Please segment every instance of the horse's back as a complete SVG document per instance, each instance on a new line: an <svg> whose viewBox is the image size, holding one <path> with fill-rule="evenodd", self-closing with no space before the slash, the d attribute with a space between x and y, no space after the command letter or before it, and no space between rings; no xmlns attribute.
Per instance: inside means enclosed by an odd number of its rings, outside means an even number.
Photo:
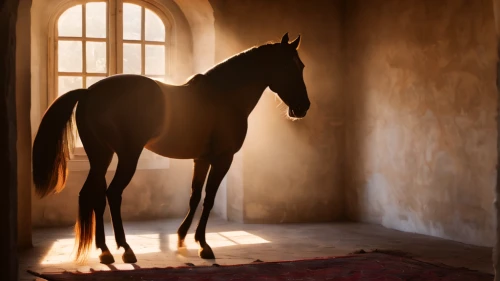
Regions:
<svg viewBox="0 0 500 281"><path fill-rule="evenodd" d="M121 137L126 139L131 142L145 142L156 134L157 134L160 126L158 116L161 116L164 110L164 105L162 92L155 81L149 78L137 75L115 75L107 78L98 82L90 87L87 95L79 102L76 113L77 123L79 131L86 130L87 132L91 131L96 136L116 139Z"/></svg>
<svg viewBox="0 0 500 281"><path fill-rule="evenodd" d="M210 138L217 118L217 115L211 95L207 94L207 89L202 86L203 75L197 75L187 83L180 86L176 86L160 83L158 84L163 94L165 104L164 108L162 129L160 135L148 142L146 148L154 152L167 157L184 159L197 158L203 155L209 147Z"/></svg>
<svg viewBox="0 0 500 281"><path fill-rule="evenodd" d="M246 118L235 119L235 115L229 112L236 110L225 103L221 101L216 92L211 91L210 84L203 75L195 76L189 83L179 86L170 85L155 81L146 77L135 75L118 75L101 80L89 88L88 95L80 101L77 110L77 125L85 147L85 135L93 135L109 145L116 151L123 147L128 150L131 144L138 144L158 154L172 158L189 159L203 157L222 148L235 147L230 150L236 150L240 147L246 132Z"/></svg>

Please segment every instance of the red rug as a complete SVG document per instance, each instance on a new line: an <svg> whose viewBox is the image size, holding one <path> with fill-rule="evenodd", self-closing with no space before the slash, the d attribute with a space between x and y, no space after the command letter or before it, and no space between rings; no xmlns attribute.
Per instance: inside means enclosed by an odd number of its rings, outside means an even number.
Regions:
<svg viewBox="0 0 500 281"><path fill-rule="evenodd" d="M431 281L437 280L456 281L474 281L493 280L493 275L465 269L432 264L405 257L376 253L366 253L357 255L329 258L281 262L264 262L241 265L223 266L199 267L159 268L119 271L102 271L90 273L57 273L33 274L51 281L78 281L82 280L105 281L146 280L150 281L199 280L225 280L236 281L259 280L318 280L353 281L357 280L370 281L422 280Z"/></svg>

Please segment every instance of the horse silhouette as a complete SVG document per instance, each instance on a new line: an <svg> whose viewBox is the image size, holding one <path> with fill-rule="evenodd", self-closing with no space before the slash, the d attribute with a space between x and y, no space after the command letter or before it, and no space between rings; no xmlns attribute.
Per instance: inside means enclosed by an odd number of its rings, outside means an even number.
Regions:
<svg viewBox="0 0 500 281"><path fill-rule="evenodd" d="M124 248L123 261L134 264L137 260L131 247L127 244L121 216L122 193L134 175L140 154L144 148L165 157L180 159L194 159L194 172L188 213L178 230L178 247L182 247L196 209L201 199L202 188L208 173L202 214L195 232L195 239L200 245L199 256L208 260L216 257L207 242L204 233L219 185L230 168L234 155L242 146L247 132L249 116L267 87L274 91L288 107L289 118L301 118L305 116L310 106L303 75L304 66L298 54L300 35L291 43L286 33L280 42L262 45L240 53L215 66L203 74L194 75L185 85L168 85L140 75L114 75L100 81L86 89L76 89L57 98L44 114L34 142L33 153L33 177L37 193L41 197L61 191L64 187L67 173L66 165L73 145L72 128L74 120L90 164L89 174L79 194L79 208L75 231L78 248L76 257L78 261L86 261L94 235L96 247L101 249L100 262L106 264L114 263L114 259L105 243L103 215L108 201L117 245ZM114 177L107 188L105 175L114 153L118 156L118 166Z"/></svg>

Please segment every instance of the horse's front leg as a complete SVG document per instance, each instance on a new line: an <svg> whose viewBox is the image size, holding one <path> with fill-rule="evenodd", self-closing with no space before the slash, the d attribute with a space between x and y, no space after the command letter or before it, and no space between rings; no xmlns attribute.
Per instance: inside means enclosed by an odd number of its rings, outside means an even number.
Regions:
<svg viewBox="0 0 500 281"><path fill-rule="evenodd" d="M178 236L178 248L184 247L184 240L190 227L201 197L202 189L205 182L206 178L210 165L209 161L202 159L194 159L194 168L191 194L189 204L189 209L188 213L179 228L177 232Z"/></svg>
<svg viewBox="0 0 500 281"><path fill-rule="evenodd" d="M233 159L233 155L226 155L211 161L211 167L206 187L206 193L204 201L202 214L198 225L195 234L195 240L200 244L199 257L206 259L214 259L215 257L211 248L206 242L205 234L206 230L206 227L210 212L213 207L216 194L219 186L224 177L228 171L231 165Z"/></svg>

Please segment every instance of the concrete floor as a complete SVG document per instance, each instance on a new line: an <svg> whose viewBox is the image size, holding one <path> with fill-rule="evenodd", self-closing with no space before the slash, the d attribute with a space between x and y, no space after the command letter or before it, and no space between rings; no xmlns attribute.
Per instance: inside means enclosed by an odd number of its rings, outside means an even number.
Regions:
<svg viewBox="0 0 500 281"><path fill-rule="evenodd" d="M491 248L473 246L428 236L401 232L375 225L358 223L290 224L271 225L241 224L229 222L218 218L210 218L207 229L207 240L216 254L217 260L203 260L197 257L197 246L193 240L194 224L186 240L187 250L181 253L176 250L176 231L181 221L180 219L142 222L126 222L125 226L128 242L136 253L138 260L136 265L124 264L121 260L121 251L114 251L116 263L111 266L100 265L97 257L99 252L95 251L85 266L72 263L72 254L74 239L71 227L35 230L33 237L34 248L21 253L20 262L21 280L36 280L33 276L26 273L27 269L39 272L64 271L117 270L154 267L181 266L187 263L198 265L249 263L256 260L267 261L289 260L319 257L344 255L360 249L368 250L376 249L404 251L421 260L461 267L492 273ZM112 249L116 248L111 227L107 224L106 228L108 248Z"/></svg>

